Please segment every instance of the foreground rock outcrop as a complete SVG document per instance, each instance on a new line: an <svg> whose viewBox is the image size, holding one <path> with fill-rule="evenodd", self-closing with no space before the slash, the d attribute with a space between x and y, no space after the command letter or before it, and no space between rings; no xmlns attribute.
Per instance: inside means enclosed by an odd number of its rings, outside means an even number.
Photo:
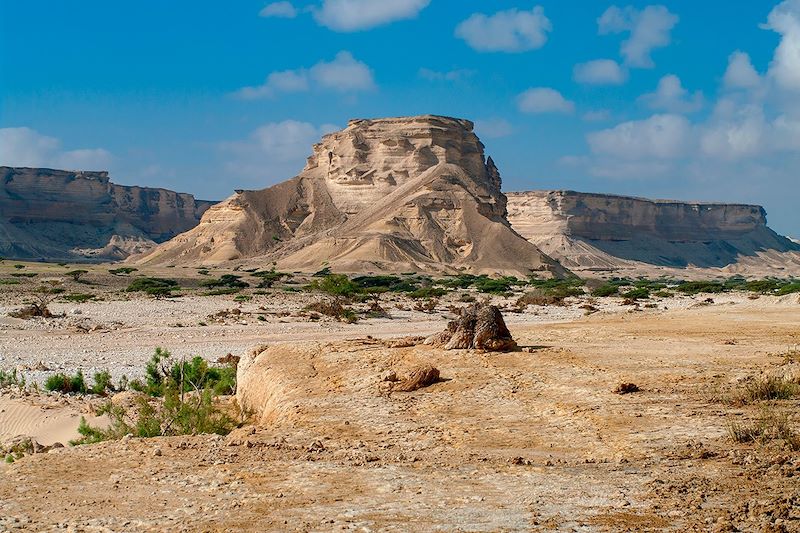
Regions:
<svg viewBox="0 0 800 533"><path fill-rule="evenodd" d="M0 167L0 255L11 258L75 261L86 260L120 260L133 253L140 253L196 225L202 214L214 203L197 200L191 195L160 189L117 185L110 182L107 172L91 172L28 168Z"/></svg>
<svg viewBox="0 0 800 533"><path fill-rule="evenodd" d="M425 344L443 348L447 350L460 349L476 349L488 351L510 351L516 349L517 345L510 333L498 308L493 305L479 305L475 304L461 309L459 317L453 321L449 322L447 329L426 339Z"/></svg>
<svg viewBox="0 0 800 533"><path fill-rule="evenodd" d="M800 245L776 233L767 226L766 213L762 207L754 205L679 202L567 191L529 191L508 193L508 218L514 229L571 270L622 271L628 274L651 275L658 272L671 273L684 269L728 272L760 276L772 275L781 276L800 275Z"/></svg>
<svg viewBox="0 0 800 533"><path fill-rule="evenodd" d="M491 158L484 158L483 148L470 121L427 115L423 116L351 121L346 129L325 136L314 148L303 171L292 179L260 191L242 191L210 209L195 228L162 245L137 261L149 264L204 264L253 259L277 262L280 269L317 270L324 261L338 271L416 271L526 274L539 272L563 275L566 270L510 228L506 216L506 199L500 188L500 175Z"/></svg>

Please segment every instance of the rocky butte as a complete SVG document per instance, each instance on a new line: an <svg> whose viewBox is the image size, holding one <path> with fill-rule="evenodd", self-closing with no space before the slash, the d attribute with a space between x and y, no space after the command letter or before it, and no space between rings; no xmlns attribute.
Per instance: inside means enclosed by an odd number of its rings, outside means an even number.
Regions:
<svg viewBox="0 0 800 533"><path fill-rule="evenodd" d="M140 253L195 226L203 213L213 202L196 200L192 195L162 189L117 185L109 181L108 172L71 171L36 168L0 167L0 255L22 259L38 259L72 261L123 259L132 253Z"/></svg>
<svg viewBox="0 0 800 533"><path fill-rule="evenodd" d="M776 233L767 226L766 213L762 207L754 205L711 203L695 203L565 191L530 191L508 193L508 217L514 229L571 270L610 271L638 275L668 274L679 275L688 270L760 276L774 275L783 277L800 275L800 245Z"/></svg>
<svg viewBox="0 0 800 533"><path fill-rule="evenodd" d="M147 264L211 264L232 261L259 263L276 261L280 269L315 270L326 265L343 272L390 271L462 272L525 275L535 272L545 275L565 275L565 269L512 229L507 219L506 198L501 191L500 175L491 158L485 158L482 144L474 133L471 121L425 114L421 116L350 121L346 129L325 136L315 145L303 171L292 179L262 190L240 192L208 210L197 227L165 243L135 261Z"/></svg>

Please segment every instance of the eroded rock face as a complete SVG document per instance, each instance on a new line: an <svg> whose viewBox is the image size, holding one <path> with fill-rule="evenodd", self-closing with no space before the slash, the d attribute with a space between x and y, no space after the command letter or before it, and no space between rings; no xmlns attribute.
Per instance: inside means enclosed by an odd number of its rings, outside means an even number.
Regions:
<svg viewBox="0 0 800 533"><path fill-rule="evenodd" d="M566 191L529 191L508 194L508 218L514 229L570 269L621 269L648 275L648 266L678 268L686 267L725 269L741 273L789 275L800 273L800 246L767 228L764 208L755 205L678 202Z"/></svg>
<svg viewBox="0 0 800 533"><path fill-rule="evenodd" d="M45 169L0 167L0 254L9 257L52 260L109 259L122 259L133 253L139 253L196 225L211 202L195 200L192 195L161 189L122 186L111 183L107 172L88 172Z"/></svg>
<svg viewBox="0 0 800 533"><path fill-rule="evenodd" d="M492 305L476 305L462 308L459 318L449 323L447 329L426 339L425 344L442 347L446 350L457 349L476 349L490 351L510 351L516 349L517 345L510 333L498 308Z"/></svg>
<svg viewBox="0 0 800 533"><path fill-rule="evenodd" d="M500 176L491 158L484 159L483 146L473 132L471 121L427 115L423 116L351 121L346 129L327 135L315 146L301 175L264 190L240 192L206 212L199 226L161 246L139 261L155 264L186 263L208 263L252 259L277 262L280 269L317 270L324 260L338 271L420 271L528 274L533 271L561 275L564 269L511 229L506 218L506 198L500 190Z"/></svg>

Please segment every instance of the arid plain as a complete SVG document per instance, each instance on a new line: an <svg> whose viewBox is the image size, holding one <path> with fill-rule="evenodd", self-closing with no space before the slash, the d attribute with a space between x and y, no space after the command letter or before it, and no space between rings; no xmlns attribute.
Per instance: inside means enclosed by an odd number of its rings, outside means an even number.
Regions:
<svg viewBox="0 0 800 533"><path fill-rule="evenodd" d="M573 295L554 305L519 305L527 287L517 286L500 296L465 287L428 300L388 291L349 306L357 316L355 324L311 312L306 306L328 296L296 289L314 280L298 275L267 289L244 288L233 294L208 295L200 282L229 274L254 283L247 273L213 269L203 276L194 269L158 269L129 275L169 276L180 280L180 295L162 299L124 290L132 278L108 274L108 266L93 266L76 282L63 274L73 266L26 264L18 270L6 261L2 274L24 271L38 274L3 287L3 316L24 304L34 284L58 279L66 294L91 293L94 298L83 303L52 301L53 318L1 319L2 367L17 368L33 382L55 372L110 370L113 380L138 378L156 346L179 356L201 355L208 360L266 350L267 358L261 361L267 405L250 412L230 434L121 439L97 444L49 449L55 439L76 438L79 416L90 417L106 398L5 389L0 397L1 436L33 435L42 446L0 467L0 528L11 530L292 530L608 530L796 530L799 522L797 480L800 456L781 438L742 442L732 440L730 427L784 414L796 428L798 399L761 401L745 397L751 385L769 377L798 381L798 295L769 296L743 291L690 295L679 293L641 300ZM519 347L514 351L450 350L395 340L440 332L471 299L496 303ZM422 362L439 368L441 380L411 393L392 391L392 373L401 378ZM621 384L636 384L635 393L617 389ZM130 391L111 396L124 403ZM375 318L376 303L386 314Z"/></svg>

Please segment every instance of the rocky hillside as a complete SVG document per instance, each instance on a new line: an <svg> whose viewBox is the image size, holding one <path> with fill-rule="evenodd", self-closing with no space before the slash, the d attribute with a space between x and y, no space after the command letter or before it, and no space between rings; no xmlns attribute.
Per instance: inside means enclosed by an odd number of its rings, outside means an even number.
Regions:
<svg viewBox="0 0 800 533"><path fill-rule="evenodd" d="M296 177L264 190L240 192L210 209L195 228L163 244L137 261L150 264L205 264L229 261L277 262L279 268L311 270L326 265L342 271L405 271L497 273L527 274L537 272L564 274L563 268L510 228L506 216L506 199L500 189L500 175L491 159L486 157L470 121L429 115L423 116L351 121L346 129L327 135L315 146L303 171Z"/></svg>
<svg viewBox="0 0 800 533"><path fill-rule="evenodd" d="M618 271L630 274L674 273L683 270L703 270L754 275L800 276L800 245L776 233L767 226L766 213L761 206L750 205L678 202L566 191L530 191L508 194L508 218L514 229L567 267L574 270Z"/></svg>
<svg viewBox="0 0 800 533"><path fill-rule="evenodd" d="M133 253L140 253L196 225L202 214L214 203L196 200L192 195L161 189L117 185L110 182L107 172L88 172L27 168L0 167L0 255L11 258L73 261L122 259Z"/></svg>

